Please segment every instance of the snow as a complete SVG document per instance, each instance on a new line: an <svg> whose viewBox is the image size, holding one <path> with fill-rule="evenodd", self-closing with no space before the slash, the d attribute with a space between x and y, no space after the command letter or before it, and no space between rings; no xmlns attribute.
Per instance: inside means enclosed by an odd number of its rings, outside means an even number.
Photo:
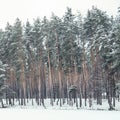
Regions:
<svg viewBox="0 0 120 120"><path fill-rule="evenodd" d="M1 68L0 67L0 71L6 72L5 71L5 69Z"/></svg>
<svg viewBox="0 0 120 120"><path fill-rule="evenodd" d="M35 100L34 98L33 101L34 104L32 106L32 101L33 100L29 99L28 103L26 99L26 106L19 105L18 100L15 100L15 105L11 106L6 105L6 100L3 100L5 106L10 109L33 109L46 110L44 109L49 110L93 110L104 111L108 111L109 107L108 102L106 99L102 99L102 105L97 105L97 101L95 100L91 100L93 101L92 103L92 107L89 107L89 103L88 103L89 101L87 100L87 106L85 106L85 101L86 100L82 99L82 107L79 107L79 98L78 101L78 107L75 106L77 105L72 102L74 101L70 102L70 100L68 105L66 100L64 104L62 102L62 107L60 107L60 105L59 101L57 105L57 98L56 100L53 104L53 107L50 103L50 99L45 99L44 102L45 106L41 105L37 105L36 101ZM120 111L120 101L119 101L116 99L115 109L116 111ZM1 107L1 103L0 105Z"/></svg>
<svg viewBox="0 0 120 120"><path fill-rule="evenodd" d="M45 102L45 106L47 107L39 106L38 106L34 99L34 105L32 105L32 101L30 99L26 106L22 106L18 105L18 101L16 99L15 102L15 106L14 106L7 108L0 109L0 119L3 120L68 120L66 119L71 120L120 120L120 102L117 102L116 100L116 111L108 111L108 104L106 100L103 100L103 104L102 106L98 105L96 105L96 101L94 101L93 105L90 109L88 106L89 106L87 102L87 106L88 107L84 106L84 101L83 99L83 104L82 108L76 108L75 104L72 106L65 104L61 107L59 106L61 105L56 105L56 101L54 104L54 106L51 106L50 103L50 99L46 99ZM4 102L5 104L5 101ZM1 119L2 118L4 119Z"/></svg>
<svg viewBox="0 0 120 120"><path fill-rule="evenodd" d="M5 77L5 74L1 74L0 77L1 78Z"/></svg>
<svg viewBox="0 0 120 120"><path fill-rule="evenodd" d="M45 110L35 109L0 109L0 113L2 113L0 118L4 118L2 119L1 120L5 119L3 120L68 120L66 119L71 120L120 120L120 112L116 111L102 111L86 110L49 110L43 109Z"/></svg>

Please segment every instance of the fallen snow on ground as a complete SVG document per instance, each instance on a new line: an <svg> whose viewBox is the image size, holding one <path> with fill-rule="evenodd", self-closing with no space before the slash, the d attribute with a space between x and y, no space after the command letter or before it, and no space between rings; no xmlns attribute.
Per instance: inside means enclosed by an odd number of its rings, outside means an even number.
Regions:
<svg viewBox="0 0 120 120"><path fill-rule="evenodd" d="M81 108L77 108L75 103L73 106L71 106L65 103L61 108L59 104L57 106L55 101L54 104L54 106L51 106L50 103L50 99L46 99L45 102L45 107L41 106L38 106L34 99L34 105L32 105L32 101L30 99L29 102L25 105L27 106L22 106L18 105L18 101L16 99L15 101L15 105L10 107L11 106L8 106L9 108L0 109L0 120L120 120L120 106L120 102L117 102L116 100L116 110L119 110L119 111L108 111L109 106L106 100L103 100L103 104L102 106L98 105L96 105L96 101L94 101L92 106L93 107L89 108L88 100L87 102L87 106L84 106L84 100L83 98L83 102L82 100L83 105ZM5 104L5 101L4 102Z"/></svg>
<svg viewBox="0 0 120 120"><path fill-rule="evenodd" d="M120 120L120 112L118 111L102 111L86 110L51 110L43 109L45 110L35 109L11 109L5 108L7 109L0 109L0 119L3 120Z"/></svg>
<svg viewBox="0 0 120 120"><path fill-rule="evenodd" d="M76 104L72 104L74 105L72 106L66 103L68 102L66 100L64 104L63 103L61 108L59 103L59 101L57 106L57 99L54 103L52 107L50 103L50 99L46 99L44 100L45 106L45 107L42 105L37 105L36 100L35 102L35 98L33 102L34 104L33 106L32 104L32 100L28 100L28 103L26 99L26 106L23 106L19 105L18 101L16 99L15 101L15 105L13 106L8 106L9 108L14 109L14 108L17 109L40 109L55 110L82 110L80 109L85 110L108 110L109 108L109 106L107 100L105 99L102 100L102 105L97 105L96 101L94 100L93 99L92 107L89 107L88 99L87 102L87 106L85 106L85 102L83 98L82 103L82 107L79 107L79 99L78 102L78 107L77 109ZM119 103L116 99L116 104L115 109L118 111L120 111L120 101ZM5 105L5 100L4 103Z"/></svg>

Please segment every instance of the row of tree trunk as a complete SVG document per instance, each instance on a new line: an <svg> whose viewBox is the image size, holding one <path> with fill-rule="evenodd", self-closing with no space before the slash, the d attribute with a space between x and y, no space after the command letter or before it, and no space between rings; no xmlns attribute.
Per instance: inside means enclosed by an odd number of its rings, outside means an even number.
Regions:
<svg viewBox="0 0 120 120"><path fill-rule="evenodd" d="M32 62L30 68L28 69L30 70L25 73L24 64L21 63L20 80L17 80L16 76L16 72L14 68L10 68L7 70L7 74L9 79L7 84L15 91L15 94L10 95L6 96L6 103L12 105L16 104L15 103L15 99L19 100L19 105L26 105L30 98L32 101L33 106L34 104L34 100L35 98L37 104L45 106L44 100L47 98L50 98L50 103L53 107L55 101L57 100L57 104L61 106L66 102L72 106L74 102L75 103L77 108L82 106L83 104L82 99L86 100L85 101L84 103L86 107L87 105L87 100L89 100L89 107L91 107L93 103L92 102L93 99L97 101L97 104L102 105L102 100L103 98L108 99L109 108L110 110L114 109L115 105L116 91L115 82L117 78L115 80L115 75L110 73L109 69L105 71L102 69L101 65L101 61L99 57L99 55L95 58L91 52L92 65L91 69L89 69L86 61L85 55L84 53L83 60L84 58L82 65L82 72L78 73L76 64L73 68L72 72L65 73L64 70L61 65L60 61L58 61L58 66L59 67L55 68L51 66L51 62L49 54L49 50L48 53L48 66L44 63L41 61L36 64L35 62ZM59 53L59 48L58 50L58 55ZM79 104L78 102L79 99Z"/></svg>

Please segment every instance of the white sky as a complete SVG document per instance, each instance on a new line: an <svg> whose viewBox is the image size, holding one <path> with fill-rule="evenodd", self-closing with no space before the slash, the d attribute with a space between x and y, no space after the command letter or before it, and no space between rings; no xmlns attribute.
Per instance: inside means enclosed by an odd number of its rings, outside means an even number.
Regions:
<svg viewBox="0 0 120 120"><path fill-rule="evenodd" d="M80 10L81 14L85 14L89 8L90 10L91 8L91 6L94 5L98 7L100 9L106 11L110 15L116 15L117 11L117 9L120 5L120 0L0 0L0 28L4 28L5 27L7 22L9 21L12 25L17 17L20 19L25 23L25 22L27 19L27 18L31 21L33 21L33 18L37 18L38 17L42 18L44 16L50 17L52 12L54 12L56 15L61 16L65 13L66 7L68 7L72 8L73 12L74 13L75 13Z"/></svg>

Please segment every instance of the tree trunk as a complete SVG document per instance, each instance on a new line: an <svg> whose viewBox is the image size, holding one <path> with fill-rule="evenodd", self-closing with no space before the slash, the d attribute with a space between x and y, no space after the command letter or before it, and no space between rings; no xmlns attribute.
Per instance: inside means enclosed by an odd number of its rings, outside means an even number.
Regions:
<svg viewBox="0 0 120 120"><path fill-rule="evenodd" d="M0 100L2 107L3 109L5 107L3 101L1 97Z"/></svg>

